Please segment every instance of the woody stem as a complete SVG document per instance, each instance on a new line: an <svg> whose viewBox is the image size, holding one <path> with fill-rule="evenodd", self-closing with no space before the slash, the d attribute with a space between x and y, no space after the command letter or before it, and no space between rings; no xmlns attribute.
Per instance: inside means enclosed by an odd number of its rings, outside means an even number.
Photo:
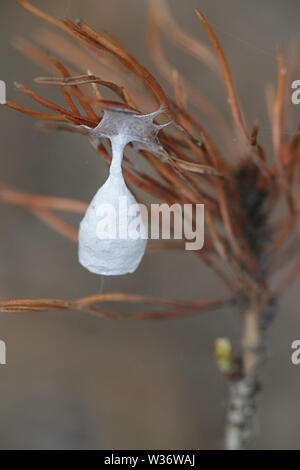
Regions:
<svg viewBox="0 0 300 470"><path fill-rule="evenodd" d="M255 300L250 302L248 307L244 313L244 332L242 342L243 353L242 354L242 375L237 378L231 379L229 387L229 403L226 423L225 438L225 448L228 450L241 450L245 449L253 437L255 428L256 410L256 399L259 388L259 372L265 356L265 341L266 331L269 321L263 323L264 315L267 319L274 306L271 302L262 312Z"/></svg>

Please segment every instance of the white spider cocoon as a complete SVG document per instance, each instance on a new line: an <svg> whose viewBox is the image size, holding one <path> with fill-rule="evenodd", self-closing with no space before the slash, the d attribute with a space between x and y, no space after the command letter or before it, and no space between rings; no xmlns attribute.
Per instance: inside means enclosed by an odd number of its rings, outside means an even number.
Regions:
<svg viewBox="0 0 300 470"><path fill-rule="evenodd" d="M127 188L122 176L119 177L110 175L106 182L97 192L88 208L84 217L80 224L79 235L79 261L85 268L94 273L105 275L120 275L134 272L137 268L144 254L147 243L147 239L142 237L146 232L141 216L139 215L135 217L135 224L137 218L139 219L140 231L140 236L135 239L129 237L128 228L133 217L129 215L130 209L136 207L137 203L133 195Z"/></svg>
<svg viewBox="0 0 300 470"><path fill-rule="evenodd" d="M109 177L93 198L80 224L79 233L79 261L85 268L94 273L105 275L120 275L135 272L145 252L147 244L147 225L144 221L138 205L134 197L125 184L121 168L124 148L128 142L135 142L142 148L157 152L162 150L157 140L157 134L162 126L155 125L152 121L155 115L161 113L160 109L155 113L144 115L139 115L132 113L125 113L121 111L105 111L102 119L96 128L90 130L89 134L97 145L102 137L110 138L112 146L112 160Z"/></svg>

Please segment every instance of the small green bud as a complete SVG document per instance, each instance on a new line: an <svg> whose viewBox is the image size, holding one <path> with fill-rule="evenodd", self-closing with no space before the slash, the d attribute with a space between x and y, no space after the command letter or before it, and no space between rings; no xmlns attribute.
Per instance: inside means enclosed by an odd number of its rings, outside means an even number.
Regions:
<svg viewBox="0 0 300 470"><path fill-rule="evenodd" d="M214 352L216 360L217 365L219 369L222 373L228 373L232 367L233 363L233 350L232 345L230 340L226 338L219 338L215 341L214 348Z"/></svg>

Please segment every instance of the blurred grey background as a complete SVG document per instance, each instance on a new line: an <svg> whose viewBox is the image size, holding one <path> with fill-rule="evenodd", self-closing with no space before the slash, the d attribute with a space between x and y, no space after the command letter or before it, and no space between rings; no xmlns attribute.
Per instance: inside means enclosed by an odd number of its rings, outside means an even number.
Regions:
<svg viewBox="0 0 300 470"><path fill-rule="evenodd" d="M237 342L240 331L240 320L235 312L222 310L189 319L153 322L108 321L77 312L55 312L20 315L0 315L0 339L6 340L8 365L0 367L0 449L165 449L214 449L222 447L223 422L226 408L227 386L215 367L211 346L217 336L228 336ZM51 230L21 208L0 205L0 299L49 297L71 299L99 292L123 291L187 299L218 296L223 292L221 283L194 256L184 253L148 253L137 272L129 276L101 278L86 271L78 264L76 246ZM265 83L275 82L277 44L287 51L290 41L299 34L300 3L296 0L186 0L169 0L169 5L177 22L192 35L208 41L194 13L195 6L201 9L214 27L226 53L249 124L258 117L261 127L261 142L270 148L270 129L264 102ZM45 134L35 128L33 119L8 109L0 108L1 138L0 167L1 180L21 190L74 198L89 201L107 175L107 167L82 137L63 133ZM290 363L291 341L300 338L299 281L282 300L279 314L269 334L269 357L264 369L263 389L259 397L259 430L252 447L259 449L299 449L300 396L300 369ZM148 52L145 36L147 4L145 0L35 0L35 4L58 17L82 18L97 30L108 30L118 37L139 60L159 76ZM0 0L0 78L7 83L7 99L29 106L35 105L14 88L13 81L19 81L39 91L39 85L32 85L32 78L46 73L14 49L12 42L17 35L33 40L45 24L11 0ZM227 116L228 112L223 89L204 67L191 57L163 41L171 63ZM45 96L51 96L45 88L40 91ZM294 130L297 120L293 120L290 131ZM171 92L163 78L160 82Z"/></svg>

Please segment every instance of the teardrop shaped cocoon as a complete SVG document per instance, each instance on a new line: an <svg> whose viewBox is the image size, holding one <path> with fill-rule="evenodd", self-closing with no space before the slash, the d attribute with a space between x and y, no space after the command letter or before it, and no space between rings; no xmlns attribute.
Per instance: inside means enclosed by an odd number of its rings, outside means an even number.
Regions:
<svg viewBox="0 0 300 470"><path fill-rule="evenodd" d="M127 187L122 176L110 175L106 182L98 191L92 200L80 224L79 233L79 261L83 267L96 274L109 275L121 275L134 272L137 268L145 252L147 242L146 233L146 229L140 213L135 211L138 206L134 197ZM128 236L133 233L130 229L132 223L140 229L135 231L136 237Z"/></svg>

